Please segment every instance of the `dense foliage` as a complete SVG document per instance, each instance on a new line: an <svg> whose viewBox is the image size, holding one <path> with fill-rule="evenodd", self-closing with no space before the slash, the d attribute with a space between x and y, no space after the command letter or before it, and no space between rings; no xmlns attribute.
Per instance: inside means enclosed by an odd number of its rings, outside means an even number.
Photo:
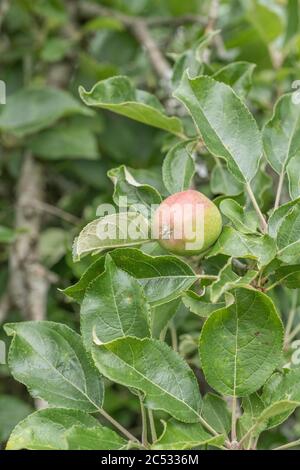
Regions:
<svg viewBox="0 0 300 470"><path fill-rule="evenodd" d="M0 440L7 449L122 449L134 447L156 449L267 449L300 447L300 369L299 365L300 303L300 93L300 6L298 0L195 0L133 1L3 0L0 5L0 77L1 81L0 128L0 196L0 303L1 345L7 344L7 364L0 365ZM150 209L171 195L189 189L198 190L212 200L222 214L223 228L218 240L197 256L175 256L149 232ZM137 217L145 222L139 240L119 232L121 221L135 225ZM121 211L121 216L98 214L102 204L112 204ZM104 240L97 236L99 228L116 227L116 237Z"/></svg>

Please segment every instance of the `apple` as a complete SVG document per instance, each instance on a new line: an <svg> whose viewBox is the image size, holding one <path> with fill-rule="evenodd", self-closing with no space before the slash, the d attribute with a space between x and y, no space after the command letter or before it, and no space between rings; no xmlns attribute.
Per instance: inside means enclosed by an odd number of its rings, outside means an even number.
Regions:
<svg viewBox="0 0 300 470"><path fill-rule="evenodd" d="M222 228L222 220L220 212L214 203L202 193L195 190L186 190L172 195L165 199L155 211L153 221L153 230L154 236L162 247L175 254L184 255L195 255L203 252L213 245L220 235Z"/></svg>

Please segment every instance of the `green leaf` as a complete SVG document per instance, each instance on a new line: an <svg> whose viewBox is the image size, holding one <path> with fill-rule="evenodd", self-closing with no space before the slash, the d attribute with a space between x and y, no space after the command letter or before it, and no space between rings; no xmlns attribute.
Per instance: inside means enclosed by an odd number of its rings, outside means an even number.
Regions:
<svg viewBox="0 0 300 470"><path fill-rule="evenodd" d="M177 315L182 315L185 313L186 309L185 305L181 301L180 297L172 300L168 302L155 306L151 307L151 333L154 338L158 338L163 329L167 326L170 320Z"/></svg>
<svg viewBox="0 0 300 470"><path fill-rule="evenodd" d="M299 198L300 194L300 153L292 157L289 161L286 168L289 182L289 190L290 196L293 200Z"/></svg>
<svg viewBox="0 0 300 470"><path fill-rule="evenodd" d="M125 250L116 250L111 254L117 266L126 271L132 276L138 279L144 290L147 300L154 306L160 305L179 297L183 291L189 288L198 278L188 264L175 256L170 255L156 256L147 255L136 249L127 249Z"/></svg>
<svg viewBox="0 0 300 470"><path fill-rule="evenodd" d="M45 160L74 159L90 159L94 160L98 158L99 153L97 147L97 141L95 136L91 130L85 125L74 123L65 123L50 129L47 129L31 138L28 143L28 146L34 154Z"/></svg>
<svg viewBox="0 0 300 470"><path fill-rule="evenodd" d="M104 272L105 266L105 257L106 256L102 255L87 268L83 273L79 280L73 285L68 287L62 291L63 293L79 303L81 303L84 297L87 288L90 283L98 276Z"/></svg>
<svg viewBox="0 0 300 470"><path fill-rule="evenodd" d="M148 184L141 184L137 181L126 167L125 165L120 166L120 167L112 169L107 172L108 176L114 184L114 188L113 201L120 207L128 207L131 212L135 211L143 213L146 217L151 215L151 205L159 205L161 202L161 197L156 189Z"/></svg>
<svg viewBox="0 0 300 470"><path fill-rule="evenodd" d="M286 286L287 288L292 289L296 289L300 288L300 264L296 264L298 265L294 265L282 266L277 269L276 270L274 274L276 282L279 282Z"/></svg>
<svg viewBox="0 0 300 470"><path fill-rule="evenodd" d="M6 449L11 450L27 449L32 450L64 450L69 449L65 435L66 431L76 425L80 425L86 428L93 428L98 425L98 421L94 418L86 413L78 410L69 410L61 408L50 408L40 410L32 414L26 418L16 426L9 439Z"/></svg>
<svg viewBox="0 0 300 470"><path fill-rule="evenodd" d="M225 226L219 238L208 254L208 258L220 254L224 254L232 257L241 258L257 259L259 266L265 266L276 256L276 245L274 240L268 235L261 236L257 235L249 235L241 233L230 227Z"/></svg>
<svg viewBox="0 0 300 470"><path fill-rule="evenodd" d="M185 74L179 87L174 94L187 108L191 114L195 123L199 130L206 146L211 153L217 157L221 157L226 160L229 169L240 182L250 182L256 173L262 153L262 145L260 132L254 119L244 104L229 86L206 76L201 76L191 79Z"/></svg>
<svg viewBox="0 0 300 470"><path fill-rule="evenodd" d="M287 418L296 407L300 405L300 389L299 385L300 379L300 369L296 367L291 369L284 373L274 373L267 382L264 387L261 397L266 407L281 401L287 401L298 402L298 405L296 404L288 410L272 419L268 422L268 428L273 427L278 425L287 419Z"/></svg>
<svg viewBox="0 0 300 470"><path fill-rule="evenodd" d="M4 328L8 336L13 336L9 352L8 364L14 378L28 387L32 396L44 399L52 406L57 406L91 412L101 409L104 394L102 382L82 344L81 337L75 332L65 325L52 322L27 321L27 322L5 324Z"/></svg>
<svg viewBox="0 0 300 470"><path fill-rule="evenodd" d="M268 222L268 230L269 234L271 237L276 239L280 225L281 225L285 218L291 211L294 207L299 205L300 203L300 198L294 200L282 205L272 212Z"/></svg>
<svg viewBox="0 0 300 470"><path fill-rule="evenodd" d="M69 245L71 241L69 232L61 228L57 227L49 227L44 230L40 234L38 244L38 251L41 262L48 267L54 266L66 253Z"/></svg>
<svg viewBox="0 0 300 470"><path fill-rule="evenodd" d="M232 269L232 261L230 258L218 274L218 278L209 286L209 290L211 301L215 303L229 290L240 285L250 285L253 280L257 277L259 271L250 270L243 276L238 276Z"/></svg>
<svg viewBox="0 0 300 470"><path fill-rule="evenodd" d="M146 298L153 305L160 305L180 297L181 293L189 288L197 279L197 277L189 265L179 258L171 255L154 256L148 255L137 249L131 248L124 248L111 251L110 254L117 267L125 271L131 276L136 277L143 288ZM65 289L64 293L81 302L88 285L93 279L104 271L104 258L100 258L88 268L78 283L71 287Z"/></svg>
<svg viewBox="0 0 300 470"><path fill-rule="evenodd" d="M286 263L300 263L300 255L299 251L300 243L300 204L296 204L290 210L282 222L278 230L277 237L278 255L279 259Z"/></svg>
<svg viewBox="0 0 300 470"><path fill-rule="evenodd" d="M165 157L162 168L163 180L166 187L170 194L171 194L189 189L195 172L195 164L192 156L189 150L188 151L189 144L185 142L181 142L171 148Z"/></svg>
<svg viewBox="0 0 300 470"><path fill-rule="evenodd" d="M84 114L88 115L92 114L88 111L79 103L68 92L57 89L46 87L48 88L34 88L22 89L9 97L5 106L1 108L0 121L0 129L1 131L10 133L20 137L33 133L45 128L49 127L62 117L78 114Z"/></svg>
<svg viewBox="0 0 300 470"><path fill-rule="evenodd" d="M272 168L279 174L286 172L286 167L291 158L300 153L300 107L293 102L291 93L280 97L275 106L273 115L269 122L265 126L263 130L263 141L265 154Z"/></svg>
<svg viewBox="0 0 300 470"><path fill-rule="evenodd" d="M283 31L283 23L275 8L270 7L261 3L260 1L256 0L251 0L249 3L250 7L247 13L247 17L249 21L254 27L261 38L265 44L268 44L278 37Z"/></svg>
<svg viewBox="0 0 300 470"><path fill-rule="evenodd" d="M111 16L103 17L105 16L99 16L94 18L93 18L85 23L82 29L83 29L84 32L94 32L103 29L108 30L106 29L117 31L124 31L124 24L118 19Z"/></svg>
<svg viewBox="0 0 300 470"><path fill-rule="evenodd" d="M220 32L217 30L213 31L210 31L202 36L193 44L191 48L186 50L180 55L175 55L175 63L173 69L172 81L173 87L177 87L180 83L182 77L187 69L190 75L190 76L194 77L200 74L204 64L205 60L205 55L213 39Z"/></svg>
<svg viewBox="0 0 300 470"><path fill-rule="evenodd" d="M238 420L238 437L240 438L249 430L253 427L255 423L258 416L262 413L265 408L265 406L259 394L256 392L248 396L242 398L242 406L243 412L242 416ZM244 443L245 448L249 444L249 440L254 437L257 438L261 432L265 429L265 424L263 423L260 425L256 425L255 432L251 432L248 439Z"/></svg>
<svg viewBox="0 0 300 470"><path fill-rule="evenodd" d="M299 5L299 4L298 0L288 0L287 5L287 23L285 37L285 43L286 43L292 39L299 31L300 27Z"/></svg>
<svg viewBox="0 0 300 470"><path fill-rule="evenodd" d="M255 64L243 61L234 62L225 66L216 72L213 76L214 80L220 81L232 87L233 89L240 98L244 99L250 91L252 84L252 75L254 70L256 66Z"/></svg>
<svg viewBox="0 0 300 470"><path fill-rule="evenodd" d="M221 211L233 224L236 229L241 232L246 234L253 233L257 233L258 223L257 217L255 211L247 211L234 200L232 199L226 199L221 202L219 207Z"/></svg>
<svg viewBox="0 0 300 470"><path fill-rule="evenodd" d="M227 435L229 433L231 426L231 417L226 401L221 397L215 394L211 393L207 393L203 399L203 404L202 413L203 417L210 425L214 429L221 434Z"/></svg>
<svg viewBox="0 0 300 470"><path fill-rule="evenodd" d="M164 109L156 97L144 91L135 89L128 78L124 76L116 76L99 82L88 92L82 87L79 88L79 92L82 99L86 105L107 109L111 111L141 122L148 125L159 128L172 133L179 135L183 133L182 125L179 119L175 117L168 117L165 113Z"/></svg>
<svg viewBox="0 0 300 470"><path fill-rule="evenodd" d="M193 424L181 423L173 419L163 423L164 429L160 437L151 447L152 450L179 450L192 449L204 445L209 445L219 447L223 445L225 440L225 436L213 436L207 433L199 423Z"/></svg>
<svg viewBox="0 0 300 470"><path fill-rule="evenodd" d="M127 442L111 429L102 426L88 427L81 425L75 425L65 432L64 437L67 442L68 450L116 450L124 448L126 446Z"/></svg>
<svg viewBox="0 0 300 470"><path fill-rule="evenodd" d="M251 419L255 418L261 414L265 407L265 405L259 393L257 392L256 392L248 396L244 397L243 397L242 401L243 415L251 415Z"/></svg>
<svg viewBox="0 0 300 470"><path fill-rule="evenodd" d="M105 343L117 338L127 336L133 336L142 338L150 335L149 322L150 307L146 300L142 289L138 281L116 266L110 255L107 255L105 262L105 272L96 278L89 286L86 291L81 307L80 315L81 319L81 330L85 346L89 351L93 343L93 335L96 335L100 342Z"/></svg>
<svg viewBox="0 0 300 470"><path fill-rule="evenodd" d="M217 160L216 164L213 169L211 175L210 184L211 190L213 194L224 194L228 196L234 196L242 193L244 188L243 184L235 178L229 170L218 160Z"/></svg>
<svg viewBox="0 0 300 470"><path fill-rule="evenodd" d="M225 307L225 302L214 303L204 302L199 295L192 291L188 290L182 296L182 300L185 306L193 313L202 317L208 317L211 313L220 308Z"/></svg>
<svg viewBox="0 0 300 470"><path fill-rule="evenodd" d="M150 226L147 220L142 214L135 212L121 212L119 213L113 213L95 220L86 225L80 233L77 239L75 239L73 247L73 256L76 261L82 256L94 252L99 252L108 249L124 246L132 246L139 245L150 240L149 235Z"/></svg>
<svg viewBox="0 0 300 470"><path fill-rule="evenodd" d="M260 388L280 362L283 338L283 326L272 302L266 295L254 290L246 288L239 288L233 291L235 303L210 315L204 324L200 338L200 354L202 367L208 384L223 395L245 396Z"/></svg>
<svg viewBox="0 0 300 470"><path fill-rule="evenodd" d="M4 442L8 439L11 432L15 426L29 414L33 411L31 406L27 403L14 396L6 395L0 395L0 442Z"/></svg>
<svg viewBox="0 0 300 470"><path fill-rule="evenodd" d="M53 62L57 62L63 59L67 53L71 50L72 46L72 41L64 38L54 37L55 38L50 38L46 40L45 44L41 51L41 60L52 63Z"/></svg>
<svg viewBox="0 0 300 470"><path fill-rule="evenodd" d="M263 212L267 212L269 208L273 203L274 199L274 182L272 176L267 173L266 165L267 166L264 160L260 165L259 169L253 180L251 182L251 187L253 192L260 207Z"/></svg>
<svg viewBox="0 0 300 470"><path fill-rule="evenodd" d="M297 406L300 406L300 402L288 400L283 400L271 404L271 405L263 410L261 414L254 419L254 423L250 429L252 430L251 435L256 431L259 433L266 429L270 420L275 420L279 417L286 417L294 411Z"/></svg>
<svg viewBox="0 0 300 470"><path fill-rule="evenodd" d="M133 177L140 183L147 184L153 187L161 194L165 194L165 189L161 173L161 166L154 166L149 168L144 169L144 168L127 168Z"/></svg>
<svg viewBox="0 0 300 470"><path fill-rule="evenodd" d="M145 405L151 409L163 410L180 421L189 422L197 422L199 418L199 412L201 405L201 398L195 376L184 360L165 343L152 339L141 339L128 337L115 340L100 346L94 346L92 353L95 363L101 373L111 380L128 387L140 390L145 396Z"/></svg>

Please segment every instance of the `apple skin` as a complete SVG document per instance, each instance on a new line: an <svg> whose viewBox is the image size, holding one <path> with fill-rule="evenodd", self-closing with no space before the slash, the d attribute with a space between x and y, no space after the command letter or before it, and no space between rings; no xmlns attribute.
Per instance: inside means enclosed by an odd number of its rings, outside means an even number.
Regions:
<svg viewBox="0 0 300 470"><path fill-rule="evenodd" d="M222 217L216 205L202 193L195 190L189 190L181 192L175 193L164 200L160 205L154 214L153 223L153 228L155 237L161 246L172 253L185 256L190 255L196 255L204 252L217 240L222 230ZM183 227L187 227L192 233L186 238ZM196 231L196 215L199 214L198 225L199 230ZM183 207L190 208L184 211ZM178 238L178 233L181 234Z"/></svg>

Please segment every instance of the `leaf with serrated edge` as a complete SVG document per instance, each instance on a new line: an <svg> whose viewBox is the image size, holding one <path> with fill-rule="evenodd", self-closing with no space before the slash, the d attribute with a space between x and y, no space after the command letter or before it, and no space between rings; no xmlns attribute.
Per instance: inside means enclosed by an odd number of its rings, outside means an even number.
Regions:
<svg viewBox="0 0 300 470"><path fill-rule="evenodd" d="M151 447L152 450L179 450L192 449L199 446L208 445L219 447L223 445L225 440L225 435L213 436L206 432L199 423L193 424L181 423L173 419L166 422L163 421L164 429L160 437Z"/></svg>
<svg viewBox="0 0 300 470"><path fill-rule="evenodd" d="M225 293L225 292L239 285L246 285L251 283L258 275L258 271L251 270L247 271L244 276L238 276L232 269L232 260L230 259L219 272L218 277L209 287L209 291L211 300L215 304Z"/></svg>
<svg viewBox="0 0 300 470"><path fill-rule="evenodd" d="M184 191L190 188L192 179L195 172L195 164L191 154L188 148L189 148L188 142L181 142L171 148L168 152L164 160L162 168L163 181L168 191L172 194L177 192Z"/></svg>
<svg viewBox="0 0 300 470"><path fill-rule="evenodd" d="M277 245L279 250L277 255L279 259L286 263L300 263L300 256L299 252L300 244L300 204L296 204L290 210L281 223L279 227L276 239Z"/></svg>
<svg viewBox="0 0 300 470"><path fill-rule="evenodd" d="M290 289L296 289L300 288L300 264L296 264L298 265L288 265L279 267L274 273L275 278L276 282L280 282L281 283Z"/></svg>
<svg viewBox="0 0 300 470"><path fill-rule="evenodd" d="M196 379L192 371L183 359L165 343L150 338L141 339L130 337L126 337L101 345L93 347L92 352L94 361L100 372L110 380L131 388L140 390L145 396L146 405L151 409L164 410L176 419L186 422L198 422L201 405L201 398Z"/></svg>
<svg viewBox="0 0 300 470"><path fill-rule="evenodd" d="M182 296L182 300L185 306L193 313L202 317L207 317L213 312L218 309L226 306L225 302L214 303L204 302L199 295L192 291L188 290Z"/></svg>
<svg viewBox="0 0 300 470"><path fill-rule="evenodd" d="M6 450L13 450L25 449L34 450L64 450L68 449L67 441L65 437L65 432L69 429L76 425L84 426L86 430L100 425L96 419L84 412L77 410L58 408L49 408L40 410L30 415L18 424L13 431L7 443Z"/></svg>
<svg viewBox="0 0 300 470"><path fill-rule="evenodd" d="M73 251L73 256L75 260L80 259L81 256L92 252L97 252L108 249L125 246L139 245L150 240L149 235L149 224L147 220L142 214L135 212L119 213L111 214L95 220L86 225L74 242Z"/></svg>
<svg viewBox="0 0 300 470"><path fill-rule="evenodd" d="M192 79L185 73L180 85L173 95L184 104L192 115L194 121L200 132L206 146L211 153L217 157L221 157L226 160L229 169L238 180L249 183L256 174L262 153L262 142L260 132L253 117L245 105L230 87L207 76L200 76Z"/></svg>
<svg viewBox="0 0 300 470"><path fill-rule="evenodd" d="M278 233L279 228L285 218L295 206L299 205L300 207L300 198L288 202L282 205L272 212L269 219L268 224L268 231L269 235L273 238L276 238Z"/></svg>
<svg viewBox="0 0 300 470"><path fill-rule="evenodd" d="M287 371L284 373L274 373L266 383L264 386L263 391L261 397L266 406L269 406L279 401L286 400L294 402L300 402L300 389L299 385L300 377L300 369L296 367ZM270 428L278 425L285 420L286 420L293 410L287 410L284 414L279 415L274 418L269 420L268 424L268 428Z"/></svg>
<svg viewBox="0 0 300 470"><path fill-rule="evenodd" d="M289 190L290 196L293 200L299 198L300 194L300 151L298 155L291 158L287 166L287 174L289 182Z"/></svg>
<svg viewBox="0 0 300 470"><path fill-rule="evenodd" d="M210 187L213 194L223 194L229 196L240 195L243 191L243 183L237 180L228 169L227 166L222 164L220 160L217 160L215 165L212 171L210 181Z"/></svg>
<svg viewBox="0 0 300 470"><path fill-rule="evenodd" d="M165 113L164 109L155 96L143 91L135 89L128 78L124 76L116 76L97 82L90 91L86 91L83 87L79 87L79 95L86 105L109 110L145 124L156 127L175 134L179 135L183 132L181 121L175 117L168 117Z"/></svg>
<svg viewBox="0 0 300 470"><path fill-rule="evenodd" d="M265 126L263 130L263 141L265 154L272 168L279 174L284 173L287 165L291 158L300 153L300 107L292 102L292 94L287 94L280 97L275 106L273 115L269 122Z"/></svg>
<svg viewBox="0 0 300 470"><path fill-rule="evenodd" d="M161 204L161 197L158 191L153 187L148 184L142 184L137 181L126 167L124 164L122 166L109 170L107 174L113 183L114 185L114 191L113 198L115 203L120 207L128 207L130 211L145 212L145 216L151 216L151 206ZM126 205L124 199L124 198L126 198Z"/></svg>
<svg viewBox="0 0 300 470"><path fill-rule="evenodd" d="M259 389L268 378L279 363L281 358L283 335L283 328L282 323L270 298L264 294L253 289L243 287L232 291L235 298L235 303L223 309L219 309L208 317L201 332L199 348L202 367L208 384L221 394L235 396L245 396Z"/></svg>
<svg viewBox="0 0 300 470"><path fill-rule="evenodd" d="M154 256L146 254L135 248L124 248L111 251L110 254L117 267L125 271L130 275L136 278L143 288L148 302L152 305L160 305L173 300L178 297L194 283L197 279L196 275L189 265L179 258L171 255L164 255ZM65 289L65 293L80 302L82 301L85 291L90 282L104 271L104 257L101 257L86 270L80 281L73 286Z"/></svg>
<svg viewBox="0 0 300 470"><path fill-rule="evenodd" d="M227 403L223 398L218 395L212 393L208 393L204 396L203 401L202 414L205 420L219 433L227 435L231 427L231 423L230 414Z"/></svg>
<svg viewBox="0 0 300 470"><path fill-rule="evenodd" d="M32 396L41 398L47 401L49 405L77 409L89 412L97 411L102 405L104 392L101 378L96 370L83 346L81 338L77 333L65 325L46 321L29 321L23 322L6 324L4 328L7 334L13 337L10 347L8 359L8 364L14 378L27 386Z"/></svg>
<svg viewBox="0 0 300 470"><path fill-rule="evenodd" d="M221 211L232 223L235 228L241 232L246 234L257 233L257 229L259 225L256 213L253 211L245 211L245 208L238 204L235 200L227 198L221 202L219 207Z"/></svg>
<svg viewBox="0 0 300 470"><path fill-rule="evenodd" d="M8 97L7 103L3 108L0 118L0 130L4 132L11 133L19 137L31 134L51 126L59 119L76 114L93 115L91 111L86 108L79 102L68 92L46 86L48 87L35 87L25 88L20 90Z"/></svg>
<svg viewBox="0 0 300 470"><path fill-rule="evenodd" d="M108 342L119 337L130 336L134 336L142 338L150 335L149 321L150 307L146 300L142 289L138 281L116 266L110 255L106 255L105 272L96 278L87 288L81 307L80 315L81 319L81 330L85 346L89 351L93 343L93 333L103 343Z"/></svg>
<svg viewBox="0 0 300 470"><path fill-rule="evenodd" d="M259 266L265 266L276 256L276 245L273 239L268 235L261 236L241 233L229 226L225 226L218 240L209 252L207 256L210 257L220 254L224 254L232 257L241 258L257 259Z"/></svg>
<svg viewBox="0 0 300 470"><path fill-rule="evenodd" d="M86 427L81 425L74 425L69 429L65 432L64 437L67 442L68 450L118 450L126 447L127 442L122 438L115 432L109 428L101 426L90 427Z"/></svg>
<svg viewBox="0 0 300 470"><path fill-rule="evenodd" d="M252 83L252 75L255 68L256 64L251 63L243 61L237 61L239 62L234 62L225 66L216 72L213 76L213 78L226 84L232 87L235 92L242 98L245 98L250 90Z"/></svg>

